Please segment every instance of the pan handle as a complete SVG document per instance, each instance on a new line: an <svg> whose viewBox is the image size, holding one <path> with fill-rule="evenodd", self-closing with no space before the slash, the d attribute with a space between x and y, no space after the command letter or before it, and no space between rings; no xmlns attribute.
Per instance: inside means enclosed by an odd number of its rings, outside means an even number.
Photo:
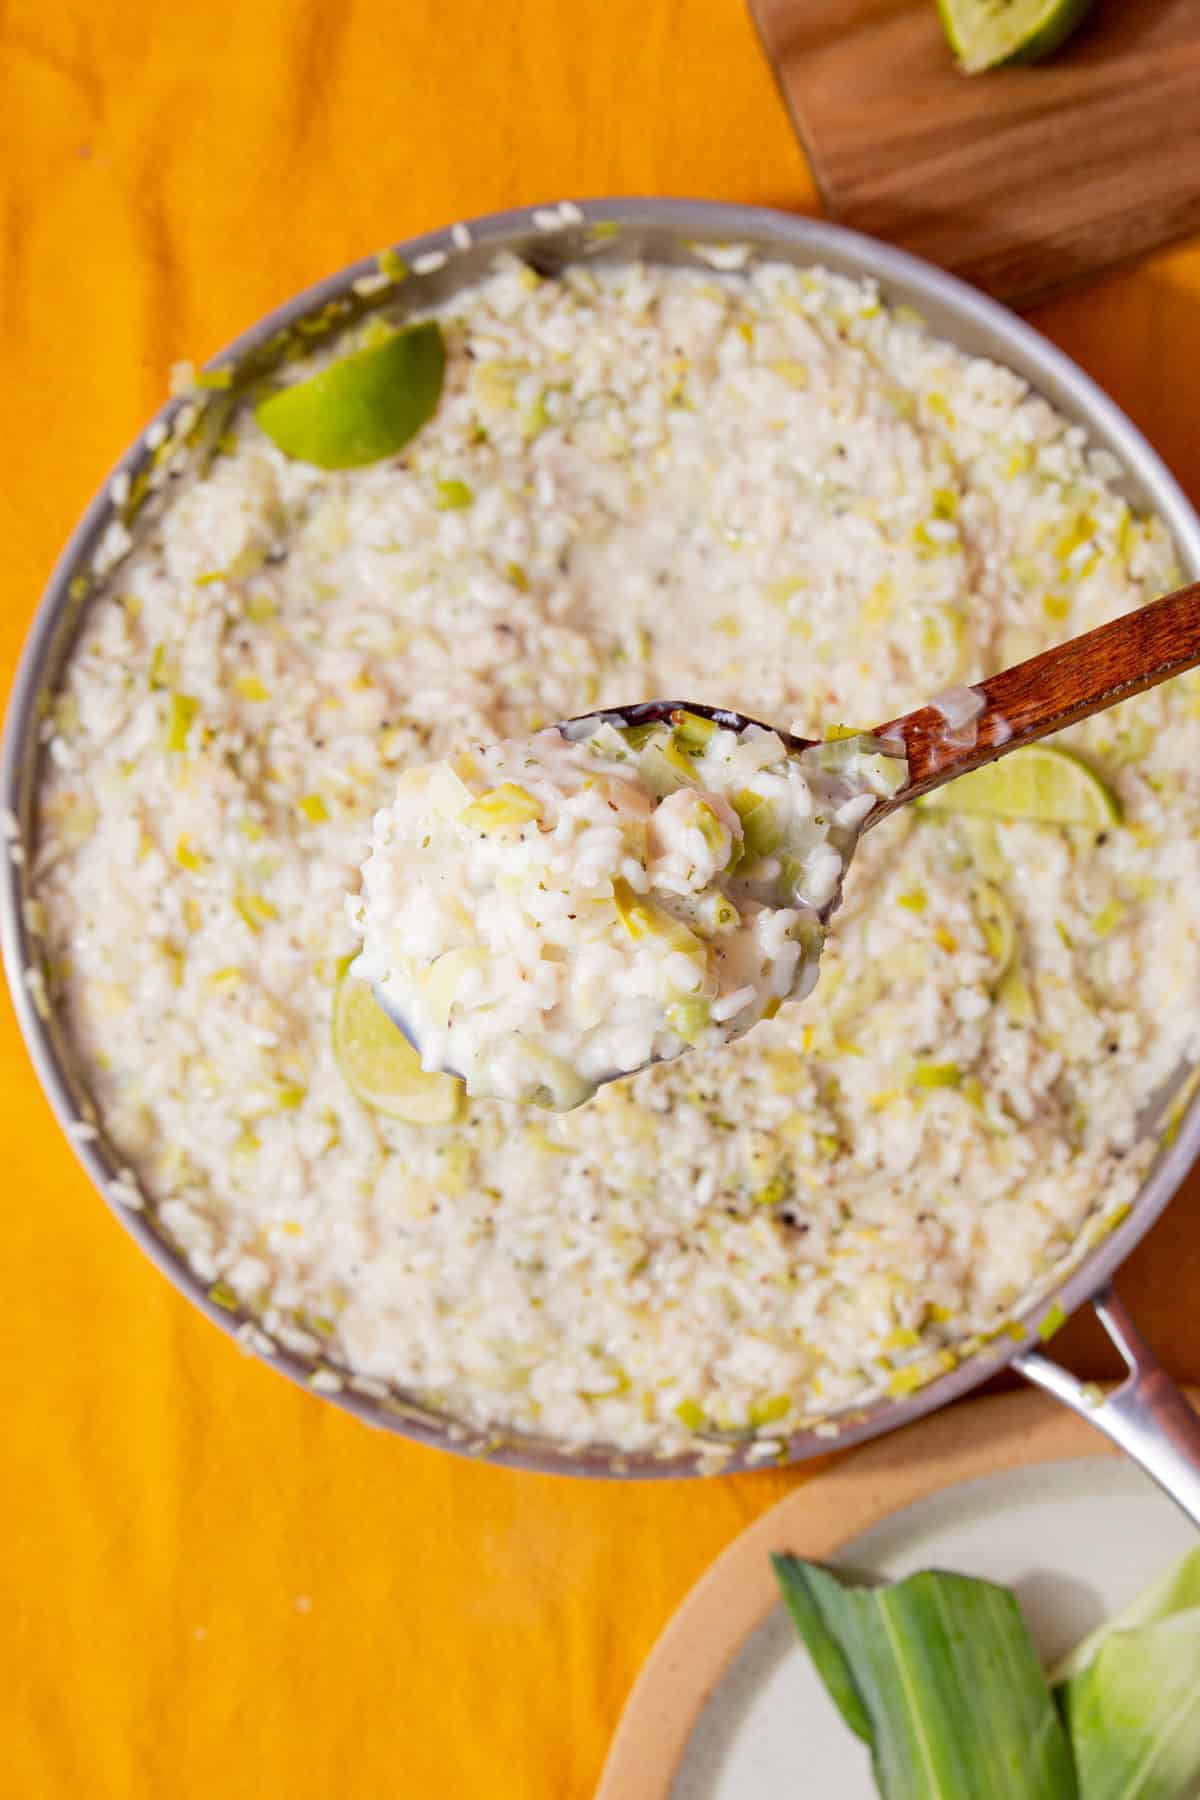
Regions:
<svg viewBox="0 0 1200 1800"><path fill-rule="evenodd" d="M1112 1288L1106 1286L1093 1300L1094 1309L1131 1373L1111 1393L1084 1382L1038 1351L1023 1352L1013 1362L1024 1376L1073 1409L1126 1451L1196 1524L1200 1526L1200 1417L1155 1357Z"/></svg>

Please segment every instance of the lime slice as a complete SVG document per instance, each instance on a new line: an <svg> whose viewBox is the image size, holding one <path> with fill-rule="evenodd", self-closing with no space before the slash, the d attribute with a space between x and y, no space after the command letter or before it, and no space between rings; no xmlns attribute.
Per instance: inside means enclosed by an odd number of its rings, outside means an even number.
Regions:
<svg viewBox="0 0 1200 1800"><path fill-rule="evenodd" d="M1116 795L1088 765L1068 751L1040 743L1013 752L1001 760L972 771L917 801L922 810L973 814L1050 823L1085 825L1101 831L1120 820L1120 807Z"/></svg>
<svg viewBox="0 0 1200 1800"><path fill-rule="evenodd" d="M1052 54L1073 34L1091 8L1092 0L937 0L945 34L965 73L973 74L1004 63L1037 61Z"/></svg>
<svg viewBox="0 0 1200 1800"><path fill-rule="evenodd" d="M368 986L343 974L336 993L333 1018L333 1048L338 1067L347 1084L361 1101L386 1115L412 1124L445 1124L453 1122L463 1109L463 1086L455 1077L423 1070L416 1052L376 1002Z"/></svg>
<svg viewBox="0 0 1200 1800"><path fill-rule="evenodd" d="M255 418L267 437L289 457L326 469L344 469L366 465L397 453L434 414L443 386L446 350L438 323L428 320L342 358L310 378L269 395L256 406Z"/></svg>

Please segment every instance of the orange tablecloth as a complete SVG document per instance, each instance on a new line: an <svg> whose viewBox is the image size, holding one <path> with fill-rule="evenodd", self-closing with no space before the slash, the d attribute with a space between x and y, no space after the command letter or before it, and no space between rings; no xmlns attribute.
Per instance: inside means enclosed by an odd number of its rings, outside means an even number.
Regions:
<svg viewBox="0 0 1200 1800"><path fill-rule="evenodd" d="M0 1124L6 1248L0 1346L0 1787L15 1800L401 1797L476 1800L568 1800L590 1793L625 1692L662 1623L715 1551L803 1474L764 1474L702 1485L583 1485L474 1466L371 1433L247 1359L174 1294L109 1219L57 1133L5 1008L0 1023ZM173 359L205 356L294 289L387 241L473 213L568 195L655 191L813 208L810 181L739 0L696 8L679 1L338 0L175 0L165 8L12 0L0 21L2 583L0 661L8 677L53 555L105 469L159 400ZM1192 371L1200 324L1200 244L1041 310L1037 322L1084 363L1151 434L1200 501L1200 397ZM1178 1202L1128 1270L1125 1292L1177 1372L1200 1380L1200 1267L1195 1193ZM1097 1374L1113 1364L1083 1321L1064 1340L1078 1365Z"/></svg>

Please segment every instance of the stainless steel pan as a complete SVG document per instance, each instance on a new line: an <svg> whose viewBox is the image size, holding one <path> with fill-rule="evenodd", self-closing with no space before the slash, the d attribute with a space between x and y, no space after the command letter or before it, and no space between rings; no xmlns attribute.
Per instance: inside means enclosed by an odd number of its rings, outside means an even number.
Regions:
<svg viewBox="0 0 1200 1800"><path fill-rule="evenodd" d="M940 334L967 350L1008 364L1121 462L1128 499L1155 510L1172 530L1188 573L1200 577L1200 521L1162 463L1122 413L1073 363L1013 315L941 271L869 239L828 225L765 210L697 202L633 199L497 215L471 224L467 248L462 233L439 232L397 247L409 273L401 286L382 278L400 272L391 257L357 263L279 308L232 344L213 364L252 377L269 370L293 348L381 304L428 305L479 277L498 249L518 252L549 273L578 258L644 258L688 265L703 261L706 248L746 245L752 253L877 278L887 298L915 306ZM28 638L9 705L0 772L0 803L18 822L0 878L0 942L16 1010L41 1083L87 1172L126 1228L168 1278L218 1325L299 1382L311 1385L317 1366L268 1343L253 1325L216 1305L148 1211L132 1211L122 1202L118 1160L97 1131L82 1072L55 1017L38 1011L38 948L22 922L26 869L21 846L34 843L41 707L59 679L115 518L131 516L153 469L147 509L159 504L155 484L170 485L173 460L186 472L218 428L230 392L217 387L195 400L170 403L125 456L85 514L52 576ZM1014 1329L908 1399L880 1398L839 1417L837 1440L811 1430L796 1432L787 1448L792 1462L895 1429L977 1386L1008 1363L1079 1411L1137 1458L1193 1518L1200 1522L1200 1421L1151 1355L1111 1290L1111 1275L1162 1213L1200 1149L1200 1107L1190 1106L1171 1144L1162 1149L1129 1214ZM425 1442L521 1467L579 1475L680 1476L707 1472L714 1462L702 1454L661 1460L596 1448L581 1452L527 1437L487 1437L398 1394L384 1399L354 1392L349 1383L327 1397L367 1422ZM1052 1303L1067 1314L1090 1301L1129 1365L1129 1378L1109 1397L1080 1383L1042 1353L1038 1329ZM720 1466L746 1466L739 1447Z"/></svg>

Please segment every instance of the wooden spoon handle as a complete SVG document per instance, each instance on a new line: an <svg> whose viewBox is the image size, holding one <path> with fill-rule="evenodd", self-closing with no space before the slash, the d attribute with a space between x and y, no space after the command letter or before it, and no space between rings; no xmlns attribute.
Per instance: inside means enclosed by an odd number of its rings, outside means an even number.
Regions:
<svg viewBox="0 0 1200 1800"><path fill-rule="evenodd" d="M937 701L876 728L876 735L903 743L910 773L906 785L872 814L871 823L903 803L996 758L1057 731L1200 664L1200 585L1197 581L1090 632L1059 645L967 689L951 690ZM973 719L963 721L973 695L983 704Z"/></svg>

